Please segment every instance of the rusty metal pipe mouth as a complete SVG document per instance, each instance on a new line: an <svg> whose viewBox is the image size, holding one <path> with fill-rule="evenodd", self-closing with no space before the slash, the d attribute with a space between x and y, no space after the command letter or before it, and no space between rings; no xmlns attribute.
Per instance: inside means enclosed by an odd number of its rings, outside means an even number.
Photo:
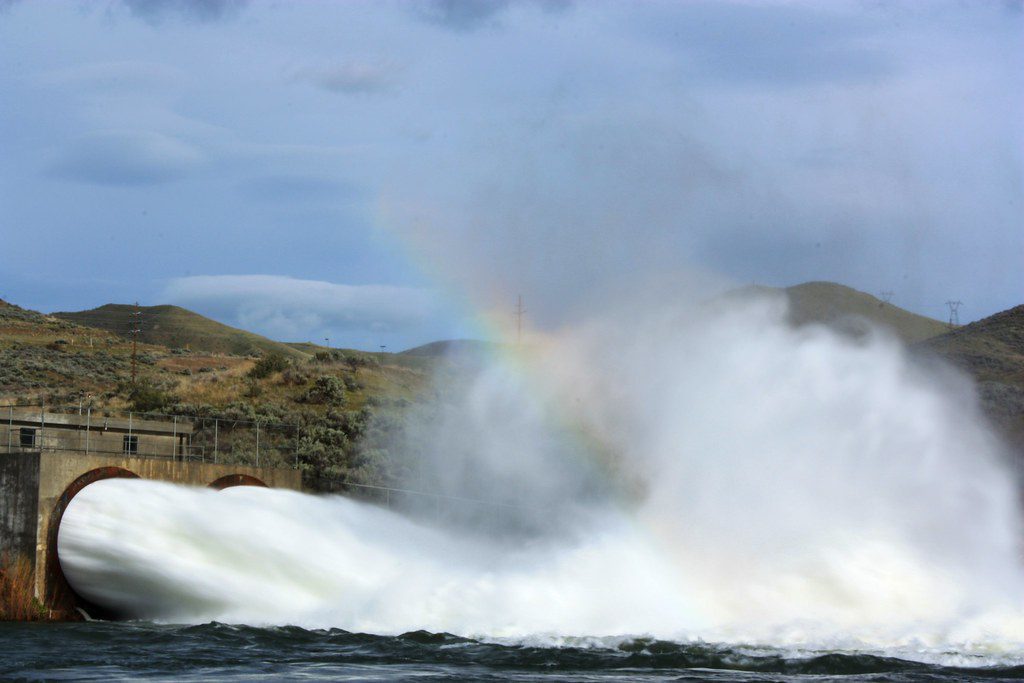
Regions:
<svg viewBox="0 0 1024 683"><path fill-rule="evenodd" d="M89 485L101 480L115 478L140 478L134 472L115 466L95 468L79 476L67 487L58 499L49 517L47 532L47 551L44 572L44 585L42 593L46 605L52 610L72 619L80 610L85 612L90 619L116 619L122 616L103 606L93 603L74 591L67 579L60 561L58 540L61 521L68 506L74 497Z"/></svg>
<svg viewBox="0 0 1024 683"><path fill-rule="evenodd" d="M237 486L254 486L268 488L267 484L261 480L253 476L245 474L231 474L220 477L208 485L211 489L220 490Z"/></svg>

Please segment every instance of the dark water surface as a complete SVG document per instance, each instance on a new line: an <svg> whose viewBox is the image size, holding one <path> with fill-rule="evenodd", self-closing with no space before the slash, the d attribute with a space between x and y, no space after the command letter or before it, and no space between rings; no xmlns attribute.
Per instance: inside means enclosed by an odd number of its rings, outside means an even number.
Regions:
<svg viewBox="0 0 1024 683"><path fill-rule="evenodd" d="M113 680L137 678L156 680L295 680L592 681L615 680L664 681L792 681L823 680L918 681L1024 680L1024 666L965 668L947 667L873 655L806 652L796 655L770 649L675 643L643 639L627 641L615 647L543 647L489 644L448 635L417 632L394 637L355 634L337 630L312 631L294 627L260 628L221 625L171 626L142 623L93 623L65 624L0 624L0 678L6 680Z"/></svg>

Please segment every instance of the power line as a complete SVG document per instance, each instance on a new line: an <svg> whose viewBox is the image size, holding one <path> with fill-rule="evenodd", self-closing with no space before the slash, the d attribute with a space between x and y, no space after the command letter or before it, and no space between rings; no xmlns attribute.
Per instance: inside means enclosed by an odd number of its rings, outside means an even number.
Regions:
<svg viewBox="0 0 1024 683"><path fill-rule="evenodd" d="M951 330L960 325L958 313L959 308L962 304L962 302L958 300L950 300L945 302L945 303L949 309L949 318L948 325Z"/></svg>
<svg viewBox="0 0 1024 683"><path fill-rule="evenodd" d="M141 332L141 319L142 313L136 301L134 311L128 315L132 317L128 319L133 322L130 332L132 336L131 376L131 382L133 386L136 384L137 366L137 355L138 337Z"/></svg>
<svg viewBox="0 0 1024 683"><path fill-rule="evenodd" d="M516 318L517 332L517 345L521 345L522 327L522 320L527 310L523 307L522 296L518 295L517 304L514 313Z"/></svg>

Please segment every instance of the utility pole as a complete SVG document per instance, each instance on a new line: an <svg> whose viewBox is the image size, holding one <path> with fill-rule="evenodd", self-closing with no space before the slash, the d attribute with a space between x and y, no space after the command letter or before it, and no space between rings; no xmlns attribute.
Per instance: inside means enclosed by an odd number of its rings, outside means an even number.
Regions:
<svg viewBox="0 0 1024 683"><path fill-rule="evenodd" d="M138 337L141 331L141 313L138 302L136 301L134 310L130 315L132 342L131 371L131 382L133 386L136 384L137 370L137 351Z"/></svg>
<svg viewBox="0 0 1024 683"><path fill-rule="evenodd" d="M959 319L958 312L959 308L962 304L962 302L958 300L950 300L945 303L949 309L949 320L948 325L950 330L952 330L959 326Z"/></svg>
<svg viewBox="0 0 1024 683"><path fill-rule="evenodd" d="M384 354L387 347L386 345L380 345L379 348L380 349L379 362L383 366Z"/></svg>
<svg viewBox="0 0 1024 683"><path fill-rule="evenodd" d="M523 307L522 296L518 295L517 304L514 313L516 320L517 341L517 345L521 345L522 325L522 319L527 310Z"/></svg>

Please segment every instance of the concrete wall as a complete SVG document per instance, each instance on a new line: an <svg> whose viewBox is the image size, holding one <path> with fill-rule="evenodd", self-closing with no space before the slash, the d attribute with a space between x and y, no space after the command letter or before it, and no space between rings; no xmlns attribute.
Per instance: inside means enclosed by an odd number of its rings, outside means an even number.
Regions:
<svg viewBox="0 0 1024 683"><path fill-rule="evenodd" d="M184 420L175 422L104 417L97 414L72 414L32 412L21 409L9 409L5 415L0 415L0 449L12 452L29 452L41 450L76 450L116 454L125 453L125 436L132 436L139 454L175 456L186 453L193 429L191 422ZM21 447L22 430L28 430L32 435L32 444Z"/></svg>
<svg viewBox="0 0 1024 683"><path fill-rule="evenodd" d="M39 472L39 453L18 453L9 455L0 455L0 559L13 559L19 556L23 556L31 561L35 558L37 542L36 530L38 510Z"/></svg>

